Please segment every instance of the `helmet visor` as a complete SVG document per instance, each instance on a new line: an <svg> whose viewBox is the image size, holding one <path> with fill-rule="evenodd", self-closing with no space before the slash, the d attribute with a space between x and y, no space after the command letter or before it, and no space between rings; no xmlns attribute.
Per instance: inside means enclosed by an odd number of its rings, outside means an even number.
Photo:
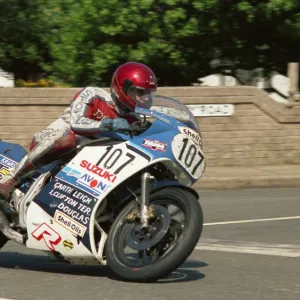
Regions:
<svg viewBox="0 0 300 300"><path fill-rule="evenodd" d="M151 91L155 91L155 89L153 89L145 88L134 85L134 83L130 80L125 80L124 85L124 93L129 97L135 102L137 101L144 96L148 94L151 94Z"/></svg>
<svg viewBox="0 0 300 300"><path fill-rule="evenodd" d="M150 89L146 89L134 86L133 86L129 88L127 94L129 97L135 101L137 101L144 96L148 94L151 94L151 90Z"/></svg>

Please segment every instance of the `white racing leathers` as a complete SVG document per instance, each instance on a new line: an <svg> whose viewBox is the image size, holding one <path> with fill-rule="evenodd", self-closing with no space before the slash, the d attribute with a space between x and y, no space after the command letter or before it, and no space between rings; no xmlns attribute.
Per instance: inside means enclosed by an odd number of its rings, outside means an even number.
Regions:
<svg viewBox="0 0 300 300"><path fill-rule="evenodd" d="M79 91L74 97L71 104L65 110L62 115L45 129L35 134L33 138L29 153L21 161L15 170L10 170L12 171L11 175L17 176L21 176L24 170L32 166L38 167L36 164L47 155L57 156L53 154L59 151L66 151L73 148L85 138L81 136L92 136L100 133L100 128L101 120L107 117L110 118L117 118L117 113L112 104L112 100L110 94L101 88L93 87L88 87ZM6 180L5 175L1 181Z"/></svg>

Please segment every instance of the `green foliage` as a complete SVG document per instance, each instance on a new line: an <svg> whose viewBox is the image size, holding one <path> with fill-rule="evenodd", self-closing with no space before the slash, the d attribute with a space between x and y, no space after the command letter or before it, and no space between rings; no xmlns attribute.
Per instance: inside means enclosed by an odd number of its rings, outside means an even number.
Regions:
<svg viewBox="0 0 300 300"><path fill-rule="evenodd" d="M210 61L215 58L231 60L236 68L254 68L260 66L270 70L286 71L286 64L290 61L299 61L300 45L300 8L297 0L169 0L50 0L12 0L8 1L0 0L0 67L15 74L17 79L37 81L42 78L48 78L74 86L94 85L108 86L113 72L117 66L126 61L138 61L149 65L156 72L160 85L186 85L211 72Z"/></svg>

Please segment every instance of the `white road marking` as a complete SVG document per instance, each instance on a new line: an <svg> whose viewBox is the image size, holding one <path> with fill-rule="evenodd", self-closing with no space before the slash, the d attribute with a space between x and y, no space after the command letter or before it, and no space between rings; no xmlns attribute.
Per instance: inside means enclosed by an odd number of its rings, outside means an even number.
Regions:
<svg viewBox="0 0 300 300"><path fill-rule="evenodd" d="M223 240L215 239L200 239L198 243L194 249L201 250L220 251L227 252L240 253L255 254L276 256L291 257L300 257L300 245L282 244L273 244L252 242L238 241Z"/></svg>
<svg viewBox="0 0 300 300"><path fill-rule="evenodd" d="M274 221L281 220L285 220L300 219L300 216L293 216L289 217L281 217L275 218L257 219L244 220L234 221L229 221L219 222L205 223L202 225L207 226L222 225L233 224L246 223L259 222Z"/></svg>
<svg viewBox="0 0 300 300"><path fill-rule="evenodd" d="M1 298L0 299L1 300L12 300L14 299Z"/></svg>

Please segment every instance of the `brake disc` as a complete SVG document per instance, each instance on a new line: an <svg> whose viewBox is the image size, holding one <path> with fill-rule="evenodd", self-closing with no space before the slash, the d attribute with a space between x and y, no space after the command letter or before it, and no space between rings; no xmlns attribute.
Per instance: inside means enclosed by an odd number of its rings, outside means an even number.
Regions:
<svg viewBox="0 0 300 300"><path fill-rule="evenodd" d="M170 217L167 209L162 206L158 205L152 205L153 209L153 214L155 217L153 221L151 221L147 229L141 228L141 224L137 223L129 224L126 225L125 234L125 240L127 244L131 249L138 250L142 250L149 249L160 241L166 234L168 230L170 223Z"/></svg>

